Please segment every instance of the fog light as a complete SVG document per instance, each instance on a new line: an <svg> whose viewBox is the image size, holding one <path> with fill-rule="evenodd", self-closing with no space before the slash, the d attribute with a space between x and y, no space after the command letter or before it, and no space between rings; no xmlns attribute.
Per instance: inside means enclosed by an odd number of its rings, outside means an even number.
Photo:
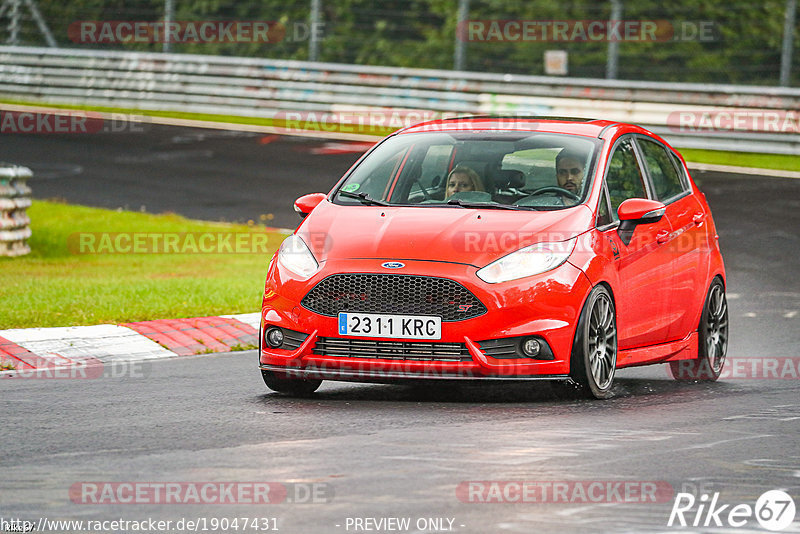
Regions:
<svg viewBox="0 0 800 534"><path fill-rule="evenodd" d="M525 356L532 358L534 358L539 355L541 348L541 344L537 339L533 338L527 338L522 344L522 350Z"/></svg>
<svg viewBox="0 0 800 534"><path fill-rule="evenodd" d="M266 341L268 345L272 348L277 348L281 346L284 341L284 334L280 328L273 327L268 329L267 330L265 336Z"/></svg>

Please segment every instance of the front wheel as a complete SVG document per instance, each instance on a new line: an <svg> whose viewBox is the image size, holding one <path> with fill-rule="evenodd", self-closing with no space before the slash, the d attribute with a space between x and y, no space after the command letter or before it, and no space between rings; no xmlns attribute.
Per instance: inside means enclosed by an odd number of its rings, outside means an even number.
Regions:
<svg viewBox="0 0 800 534"><path fill-rule="evenodd" d="M310 395L320 387L322 380L294 378L289 378L284 373L262 370L262 377L267 387L273 391L292 396L304 397Z"/></svg>
<svg viewBox="0 0 800 534"><path fill-rule="evenodd" d="M726 357L728 336L728 310L724 286L719 278L715 278L708 291L703 310L699 327L698 358L693 360L681 360L670 362L671 375L678 381L715 381L720 377Z"/></svg>
<svg viewBox="0 0 800 534"><path fill-rule="evenodd" d="M592 397L602 399L610 397L616 367L617 353L617 333L615 307L610 292L601 284L592 290L581 313L573 345L570 368L570 377L581 386L582 391Z"/></svg>

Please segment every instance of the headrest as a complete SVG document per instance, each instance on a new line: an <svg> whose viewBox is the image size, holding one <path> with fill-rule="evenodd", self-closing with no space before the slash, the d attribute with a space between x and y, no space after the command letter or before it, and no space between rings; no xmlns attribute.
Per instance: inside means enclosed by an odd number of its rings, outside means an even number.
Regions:
<svg viewBox="0 0 800 534"><path fill-rule="evenodd" d="M522 171L516 170L499 170L494 172L492 178L497 189L522 188L525 184L525 180Z"/></svg>

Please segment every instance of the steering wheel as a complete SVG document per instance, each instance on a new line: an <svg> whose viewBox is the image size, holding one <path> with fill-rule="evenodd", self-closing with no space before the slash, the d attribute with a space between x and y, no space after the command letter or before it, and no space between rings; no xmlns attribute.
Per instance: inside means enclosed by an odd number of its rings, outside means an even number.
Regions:
<svg viewBox="0 0 800 534"><path fill-rule="evenodd" d="M413 180L419 187L422 193L425 200L432 200L432 198L426 188L423 186L418 177L414 177ZM434 180L434 182L436 181L437 176Z"/></svg>
<svg viewBox="0 0 800 534"><path fill-rule="evenodd" d="M536 190L530 193L531 196L550 192L558 194L574 200L579 200L580 196L566 189L556 186L548 186Z"/></svg>

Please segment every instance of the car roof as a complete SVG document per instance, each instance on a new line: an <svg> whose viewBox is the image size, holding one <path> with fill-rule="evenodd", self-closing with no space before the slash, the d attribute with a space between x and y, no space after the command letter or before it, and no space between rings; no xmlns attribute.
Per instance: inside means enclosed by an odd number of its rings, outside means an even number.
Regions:
<svg viewBox="0 0 800 534"><path fill-rule="evenodd" d="M465 116L426 121L397 130L396 134L418 133L436 131L531 131L568 134L595 138L599 138L604 133L614 133L621 128L628 132L635 132L653 136L653 133L634 125L607 120L584 118L539 116L469 115Z"/></svg>

